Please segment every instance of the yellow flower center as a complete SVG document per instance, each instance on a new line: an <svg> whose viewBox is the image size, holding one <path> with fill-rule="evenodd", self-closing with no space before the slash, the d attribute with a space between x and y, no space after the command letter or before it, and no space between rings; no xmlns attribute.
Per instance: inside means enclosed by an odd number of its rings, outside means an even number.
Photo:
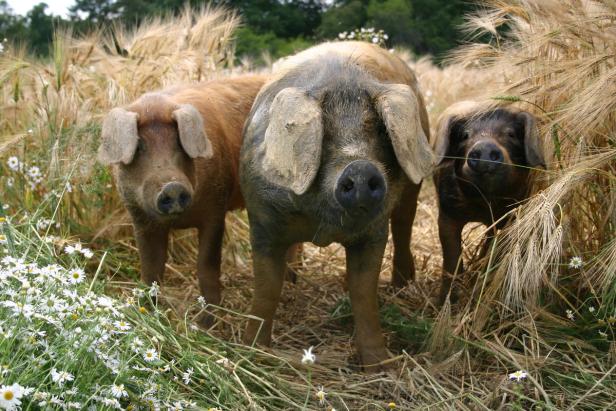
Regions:
<svg viewBox="0 0 616 411"><path fill-rule="evenodd" d="M76 279L77 279L81 276L80 275L78 272L74 272L73 274L73 278Z"/></svg>
<svg viewBox="0 0 616 411"><path fill-rule="evenodd" d="M147 310L145 307L141 306L140 308L139 306L139 312L143 314L144 314L148 311Z"/></svg>
<svg viewBox="0 0 616 411"><path fill-rule="evenodd" d="M3 396L6 401L9 401L13 399L14 397L14 393L11 391L5 391L5 394L4 392Z"/></svg>

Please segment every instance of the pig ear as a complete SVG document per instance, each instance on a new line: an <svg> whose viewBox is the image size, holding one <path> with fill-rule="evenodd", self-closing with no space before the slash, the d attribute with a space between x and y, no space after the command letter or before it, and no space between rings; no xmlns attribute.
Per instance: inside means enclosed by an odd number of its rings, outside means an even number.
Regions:
<svg viewBox="0 0 616 411"><path fill-rule="evenodd" d="M524 120L524 144L527 163L532 167L537 167L539 166L545 168L545 160L542 145L537 130L535 118L532 114L525 112L520 112L518 115Z"/></svg>
<svg viewBox="0 0 616 411"><path fill-rule="evenodd" d="M270 108L269 123L264 135L264 166L266 177L274 183L283 187L289 188L298 195L305 193L315 178L320 165L323 133L321 108L315 99L307 95L305 91L294 87L290 87L282 90L276 95Z"/></svg>
<svg viewBox="0 0 616 411"><path fill-rule="evenodd" d="M378 97L376 103L379 112L390 136L396 157L399 163L407 176L413 183L418 184L431 173L435 164L435 157L421 123L418 99L410 87L403 84L386 84L384 91Z"/></svg>
<svg viewBox="0 0 616 411"><path fill-rule="evenodd" d="M180 141L182 147L187 154L192 158L202 157L207 159L213 157L213 150L211 142L207 136L204 129L203 118L197 109L193 106L189 104L182 104L172 114L172 118L177 122Z"/></svg>
<svg viewBox="0 0 616 411"><path fill-rule="evenodd" d="M108 113L103 122L102 131L101 135L102 139L98 152L98 160L101 164L106 165L117 163L129 164L133 159L139 139L137 126L138 114L121 108L114 108Z"/></svg>

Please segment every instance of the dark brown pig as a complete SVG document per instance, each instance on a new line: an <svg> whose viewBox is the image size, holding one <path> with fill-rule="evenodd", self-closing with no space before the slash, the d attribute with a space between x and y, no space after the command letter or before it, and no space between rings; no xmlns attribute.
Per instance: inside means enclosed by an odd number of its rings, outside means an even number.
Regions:
<svg viewBox="0 0 616 411"><path fill-rule="evenodd" d="M440 162L434 174L434 181L438 195L439 211L439 234L443 252L443 274L440 295L441 302L445 301L450 292L453 275L464 272L461 256L462 246L461 236L464 225L469 222L480 222L495 229L501 228L505 223L501 218L527 198L529 189L529 172L531 168L544 165L544 160L535 131L535 119L531 114L514 108L481 109L479 104L471 101L464 101L451 106L439 118L436 135L432 143Z"/></svg>
<svg viewBox="0 0 616 411"><path fill-rule="evenodd" d="M245 126L240 165L240 182L249 217L254 266L254 291L251 314L265 321L250 320L244 338L246 343L270 344L274 316L281 292L285 267L285 253L292 244L309 241L322 247L336 241L345 247L347 258L347 281L356 328L355 339L362 364L370 369L381 368L388 356L378 316L377 285L391 216L396 255L394 276L403 284L415 273L409 246L417 195L422 179L431 173L434 157L428 141L429 130L426 113L412 72L401 60L379 47L364 43L345 42L320 45L291 58L262 90L256 100Z"/></svg>
<svg viewBox="0 0 616 411"><path fill-rule="evenodd" d="M141 262L141 278L147 284L162 281L167 255L168 238L171 228L198 228L199 248L197 270L200 291L208 303L219 304L221 297L220 271L222 243L226 211L244 207L238 181L238 160L243 126L255 97L266 79L261 76L241 76L192 85L146 94L128 106L111 110L104 120L98 158L103 165L112 164L116 184L124 204L131 215Z"/></svg>

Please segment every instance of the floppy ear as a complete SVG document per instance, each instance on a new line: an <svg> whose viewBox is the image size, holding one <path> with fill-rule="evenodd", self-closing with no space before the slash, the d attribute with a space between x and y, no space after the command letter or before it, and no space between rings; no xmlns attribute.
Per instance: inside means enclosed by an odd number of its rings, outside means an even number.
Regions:
<svg viewBox="0 0 616 411"><path fill-rule="evenodd" d="M377 98L376 105L379 112L390 136L396 157L399 163L407 176L413 183L418 184L431 173L435 164L435 157L421 124L419 109L419 103L413 91L409 86L402 84L387 84L384 91Z"/></svg>
<svg viewBox="0 0 616 411"><path fill-rule="evenodd" d="M532 114L525 112L521 112L517 114L524 120L524 143L526 159L529 166L534 167L539 166L545 168L545 160L542 145L537 130L535 118Z"/></svg>
<svg viewBox="0 0 616 411"><path fill-rule="evenodd" d="M264 167L266 177L274 183L283 187L290 188L297 196L305 193L312 183L318 171L321 159L322 139L323 135L322 116L322 111L317 101L298 88L290 87L282 90L275 97L270 108L269 123L264 135Z"/></svg>
<svg viewBox="0 0 616 411"><path fill-rule="evenodd" d="M114 108L108 113L103 122L102 131L101 135L102 139L98 152L98 160L101 164L106 165L122 162L124 164L129 164L133 159L139 139L137 126L138 114L121 108Z"/></svg>
<svg viewBox="0 0 616 411"><path fill-rule="evenodd" d="M203 121L201 114L195 107L189 104L182 104L172 114L172 118L177 122L180 141L180 143L185 152L192 158L202 157L206 159L213 157L213 150L211 142L205 133Z"/></svg>

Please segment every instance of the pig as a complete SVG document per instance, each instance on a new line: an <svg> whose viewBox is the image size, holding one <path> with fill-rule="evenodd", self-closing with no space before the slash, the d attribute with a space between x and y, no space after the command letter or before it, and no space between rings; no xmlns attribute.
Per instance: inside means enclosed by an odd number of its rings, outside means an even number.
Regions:
<svg viewBox="0 0 616 411"><path fill-rule="evenodd" d="M309 242L322 247L336 241L345 247L347 267L346 280L356 327L355 340L361 362L366 370L375 371L387 367L388 355L378 316L377 287L387 236L390 215L395 249L393 278L402 285L415 274L409 246L418 193L422 179L431 173L436 158L429 144L429 127L427 115L413 72L398 57L369 43L345 42L315 46L283 63L258 95L245 126L240 159L240 184L247 208L253 257L254 291L248 324L243 339L248 344L270 345L274 316L279 300L283 281L285 251L294 243Z"/></svg>
<svg viewBox="0 0 616 411"><path fill-rule="evenodd" d="M190 85L177 86L163 91L145 94L128 106L111 110L104 119L98 159L103 165L111 165L116 185L123 203L131 217L141 263L141 279L145 284L161 283L166 263L169 232L173 229L197 228L199 243L197 274L200 291L208 303L219 304L221 299L220 264L226 212L244 207L238 179L238 165L243 125L256 95L266 80L265 76L247 75Z"/></svg>
<svg viewBox="0 0 616 411"><path fill-rule="evenodd" d="M439 209L438 225L443 257L442 279L439 300L443 304L450 293L453 276L464 271L461 255L462 247L461 236L463 228L468 222L479 222L499 230L506 222L503 216L519 205L529 195L530 169L545 166L544 156L536 130L536 121L534 115L513 107L484 109L482 104L472 101L462 101L451 106L438 119L437 130L432 145L439 161L433 177L437 193ZM492 234L485 240L484 254ZM451 291L451 300L456 300L456 293Z"/></svg>

